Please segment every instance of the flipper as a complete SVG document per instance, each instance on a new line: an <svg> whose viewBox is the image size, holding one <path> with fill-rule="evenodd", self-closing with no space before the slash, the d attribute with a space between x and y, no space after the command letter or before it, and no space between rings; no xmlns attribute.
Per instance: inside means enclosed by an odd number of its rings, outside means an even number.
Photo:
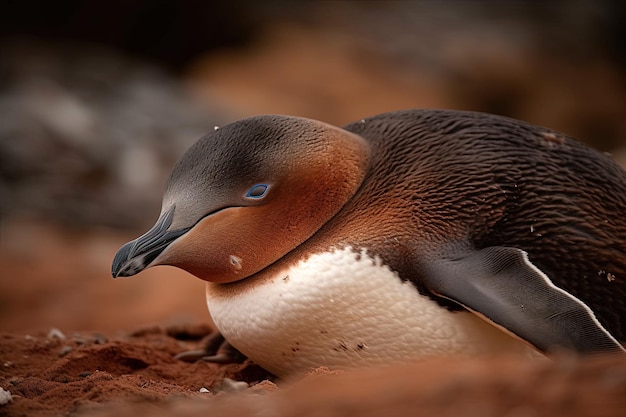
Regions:
<svg viewBox="0 0 626 417"><path fill-rule="evenodd" d="M425 286L436 295L453 301L531 344L543 352L564 349L581 353L624 352L624 348L598 321L590 308L577 298L554 285L546 275L530 262L526 253L520 249L508 247L489 247L459 256L438 260L427 267Z"/></svg>

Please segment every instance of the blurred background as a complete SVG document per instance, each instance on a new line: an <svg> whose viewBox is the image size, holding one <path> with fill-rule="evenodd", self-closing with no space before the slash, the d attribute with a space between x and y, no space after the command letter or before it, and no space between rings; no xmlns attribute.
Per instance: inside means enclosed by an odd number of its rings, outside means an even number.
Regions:
<svg viewBox="0 0 626 417"><path fill-rule="evenodd" d="M560 130L612 155L626 166L626 3L619 1L296 1L113 0L106 2L83 0L2 0L0 10L0 331L29 331L45 329L112 331L182 321L208 321L202 281L171 267L154 268L133 279L111 280L110 263L116 248L150 228L159 213L162 187L173 164L196 139L212 128L253 114L280 113L305 116L340 125L382 112L406 108L445 108L484 111L513 117Z"/></svg>

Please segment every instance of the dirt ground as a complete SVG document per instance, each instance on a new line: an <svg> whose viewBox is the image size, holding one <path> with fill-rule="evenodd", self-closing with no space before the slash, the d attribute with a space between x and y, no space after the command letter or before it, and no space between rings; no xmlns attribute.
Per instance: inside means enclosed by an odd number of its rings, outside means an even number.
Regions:
<svg viewBox="0 0 626 417"><path fill-rule="evenodd" d="M458 415L475 416L622 416L626 405L626 360L613 358L561 358L554 362L529 362L513 357L480 358L469 360L439 358L406 366L364 370L342 373L319 369L297 382L272 382L272 377L251 363L224 365L201 363L189 364L173 359L173 354L192 345L194 340L209 328L196 326L154 327L109 339L102 334L84 333L65 335L57 331L32 335L0 334L0 351L3 363L0 372L0 385L11 393L12 400L0 408L3 416L48 416L67 415L90 416L135 416L145 412L153 416L202 416L206 415L259 416L407 416L411 415L438 416Z"/></svg>

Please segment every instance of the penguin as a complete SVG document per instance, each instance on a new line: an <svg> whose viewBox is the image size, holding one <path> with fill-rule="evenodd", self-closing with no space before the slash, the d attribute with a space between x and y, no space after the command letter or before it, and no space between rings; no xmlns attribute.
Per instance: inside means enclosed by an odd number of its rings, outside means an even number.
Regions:
<svg viewBox="0 0 626 417"><path fill-rule="evenodd" d="M281 115L262 115L240 120L210 132L191 147L176 164L166 184L160 217L147 233L121 247L113 259L112 277L129 277L155 265L173 265L207 281L206 295L209 312L219 332L236 349L277 377L298 374L319 366L342 369L415 360L437 355L464 355L535 351L548 357L558 351L623 354L626 337L626 172L610 158L557 131L501 116L474 112L423 109L391 112L363 119L340 128L317 120Z"/></svg>

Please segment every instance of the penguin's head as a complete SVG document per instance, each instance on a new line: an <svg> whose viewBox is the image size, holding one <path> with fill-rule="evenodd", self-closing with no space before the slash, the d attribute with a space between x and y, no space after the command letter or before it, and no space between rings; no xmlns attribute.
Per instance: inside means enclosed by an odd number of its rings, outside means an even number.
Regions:
<svg viewBox="0 0 626 417"><path fill-rule="evenodd" d="M179 267L204 280L222 283L232 282L248 277L273 263L305 241L338 212L354 194L362 182L368 165L369 147L364 139L345 130L317 121L295 117L267 115L242 120L217 129L203 137L190 148L176 164L167 182L160 216L153 227L143 235L121 247L113 260L112 271L113 277L132 276L152 265L169 265Z"/></svg>

